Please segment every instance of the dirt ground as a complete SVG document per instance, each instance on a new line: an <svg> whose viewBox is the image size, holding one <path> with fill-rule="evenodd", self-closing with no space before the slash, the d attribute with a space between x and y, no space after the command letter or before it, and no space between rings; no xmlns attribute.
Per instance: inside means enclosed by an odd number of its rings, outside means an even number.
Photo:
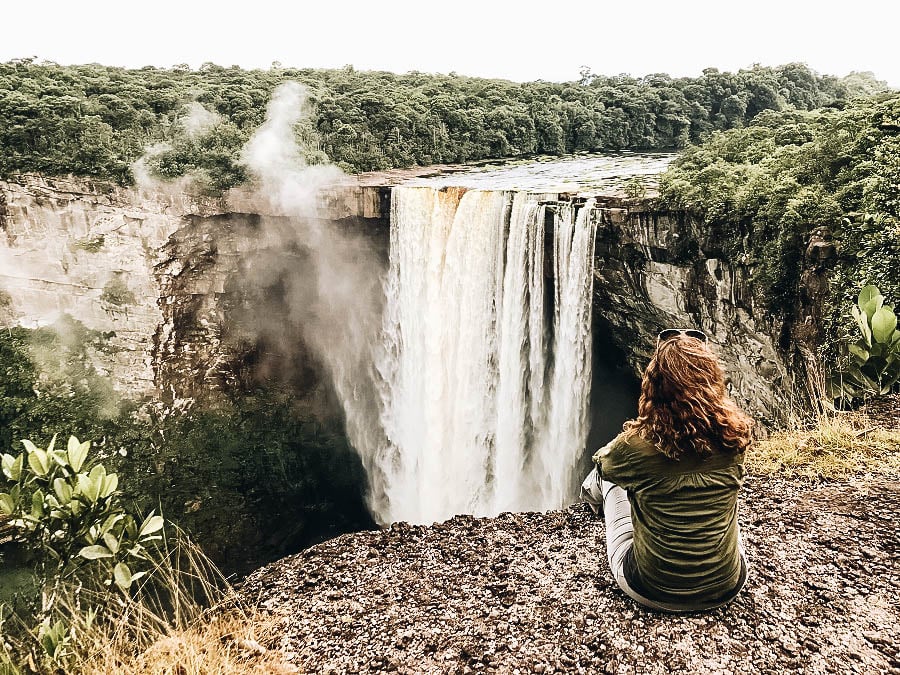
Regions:
<svg viewBox="0 0 900 675"><path fill-rule="evenodd" d="M704 614L673 616L642 609L621 593L612 581L604 555L604 524L580 504L561 512L506 514L494 519L461 517L429 527L396 524L383 531L346 534L256 571L242 586L243 594L275 618L277 627L270 644L303 672L343 672L664 673L800 672L809 673L900 673L900 481L868 477L828 483L749 477L742 496L740 520L751 569L747 585L731 606Z"/></svg>

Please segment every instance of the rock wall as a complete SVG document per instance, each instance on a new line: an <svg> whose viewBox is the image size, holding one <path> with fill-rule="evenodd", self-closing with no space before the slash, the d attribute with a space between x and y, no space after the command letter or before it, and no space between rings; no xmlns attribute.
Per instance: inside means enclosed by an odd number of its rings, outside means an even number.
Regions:
<svg viewBox="0 0 900 675"><path fill-rule="evenodd" d="M749 266L728 261L707 230L687 214L656 211L647 204L615 199L600 200L594 215L598 227L595 268L594 312L599 329L611 332L613 342L621 346L632 371L639 374L650 359L658 332L666 327L696 327L708 334L728 373L730 394L765 427L782 419L788 410L792 380L789 358L778 346L779 324L772 323L755 301Z"/></svg>
<svg viewBox="0 0 900 675"><path fill-rule="evenodd" d="M95 353L95 365L100 373L108 375L121 393L137 398L154 390L155 378L150 351L154 335L164 318L158 305L159 289L155 271L163 245L182 227L184 214L198 209L199 205L184 196L149 195L82 180L51 180L28 174L0 183L0 200L6 203L0 227L0 289L9 299L0 310L0 320L4 325L18 324L29 328L52 324L64 313L106 336L105 353Z"/></svg>
<svg viewBox="0 0 900 675"><path fill-rule="evenodd" d="M163 401L163 406L150 405L128 420L117 418L103 449L122 443L108 464L127 478L128 499L147 509L162 507L225 570L239 572L344 531L373 526L364 502L365 478L361 463L346 441L342 410L285 304L283 276L290 272L293 286L315 288L308 258L296 236L300 223L236 190L220 199L197 198L165 190L128 190L89 181L20 176L0 183L0 328L15 325L32 327L52 325L83 353L119 394L103 400L114 405L120 399ZM343 228L358 228L386 242L387 224L378 218L349 217L357 212L380 217L379 189L359 189L324 194L319 212ZM203 403L197 415L166 415L170 410L183 411L193 401ZM35 353L37 367L55 367L39 346Z"/></svg>
<svg viewBox="0 0 900 675"><path fill-rule="evenodd" d="M282 244L260 235L259 220L283 218L266 200L249 191L233 190L221 198L199 197L165 189L149 190L128 189L83 179L52 179L26 173L0 182L0 325L43 326L53 324L65 313L103 338L90 355L99 373L108 376L117 392L128 398L160 397L171 403L183 398L201 398L234 385L248 347L228 326L227 314L241 300L236 290L244 261L266 248ZM345 226L372 229L384 240L387 235L388 188L349 185L322 192L317 210L323 218L342 222ZM308 371L300 379L313 377Z"/></svg>

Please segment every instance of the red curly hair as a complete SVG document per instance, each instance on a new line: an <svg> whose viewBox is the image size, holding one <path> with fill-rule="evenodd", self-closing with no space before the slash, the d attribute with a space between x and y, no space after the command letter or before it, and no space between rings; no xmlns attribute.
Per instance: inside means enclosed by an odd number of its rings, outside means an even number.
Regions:
<svg viewBox="0 0 900 675"><path fill-rule="evenodd" d="M651 442L667 457L677 460L689 453L705 458L717 452L734 454L745 451L752 442L751 428L753 423L726 394L724 371L707 344L684 334L660 342L642 378L637 419L626 422L623 428L627 434L636 434Z"/></svg>

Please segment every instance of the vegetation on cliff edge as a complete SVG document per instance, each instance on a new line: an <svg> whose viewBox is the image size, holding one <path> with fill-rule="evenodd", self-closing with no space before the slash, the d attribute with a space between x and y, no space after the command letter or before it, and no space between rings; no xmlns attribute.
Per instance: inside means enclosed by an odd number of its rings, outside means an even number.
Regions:
<svg viewBox="0 0 900 675"><path fill-rule="evenodd" d="M827 363L835 362L838 342L849 340L855 324L850 314L860 289L867 284L877 285L889 303L900 301L900 94L890 93L855 102L843 108L806 111L762 111L744 128L714 133L707 142L686 149L661 179L661 196L670 208L687 210L701 216L723 246L725 256L733 262L752 266L760 297L774 316L794 315L805 292L802 276L805 270L823 270L829 276L829 296L822 311L822 342Z"/></svg>
<svg viewBox="0 0 900 675"><path fill-rule="evenodd" d="M91 352L109 347L103 336L70 319L54 326L37 329L11 328L0 331L0 452L8 452L23 438L69 433L92 441L101 460L123 477L123 498L145 512L155 508L187 531L215 561L230 571L243 571L309 544L322 537L372 525L363 500L365 480L362 465L341 432L301 411L288 392L263 388L222 400L212 408L173 412L155 404L120 403L108 382L92 365Z"/></svg>

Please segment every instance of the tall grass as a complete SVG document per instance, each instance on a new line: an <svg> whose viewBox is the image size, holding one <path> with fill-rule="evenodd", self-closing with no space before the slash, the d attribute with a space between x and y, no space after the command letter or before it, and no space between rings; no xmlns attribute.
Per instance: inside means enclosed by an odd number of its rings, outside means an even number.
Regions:
<svg viewBox="0 0 900 675"><path fill-rule="evenodd" d="M794 476L821 479L840 479L859 474L869 474L900 479L900 428L886 428L884 424L876 422L864 412L831 411L822 413L813 420L796 420L785 430L776 432L766 439L758 442L747 457L747 466L752 474Z"/></svg>
<svg viewBox="0 0 900 675"><path fill-rule="evenodd" d="M24 629L28 622L20 621L17 629L4 636L11 644L10 657L5 666L0 658L0 675L17 675L26 673L125 674L216 675L230 673L286 673L297 672L277 654L260 646L270 628L266 620L247 607L213 563L180 532L168 541L163 555L138 587L128 596L114 589L87 589L76 584L62 584L55 591L49 625L61 620L66 623L68 633L53 658L47 659L39 637Z"/></svg>

